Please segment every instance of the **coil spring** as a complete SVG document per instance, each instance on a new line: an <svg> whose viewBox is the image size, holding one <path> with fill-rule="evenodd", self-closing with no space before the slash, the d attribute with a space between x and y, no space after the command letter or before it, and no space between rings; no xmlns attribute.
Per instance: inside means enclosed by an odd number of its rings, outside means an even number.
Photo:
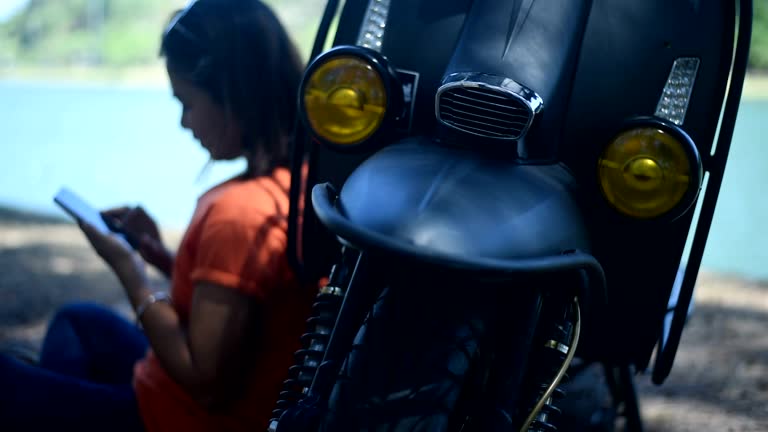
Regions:
<svg viewBox="0 0 768 432"><path fill-rule="evenodd" d="M555 326L553 336L543 345L540 357L541 365L538 384L536 386L536 400L542 398L552 382L552 378L566 359L569 348L567 344L573 327L569 324ZM526 432L556 432L558 429L553 422L561 415L561 411L554 403L567 395L559 385L546 401ZM566 382L569 376L565 375L561 383Z"/></svg>
<svg viewBox="0 0 768 432"><path fill-rule="evenodd" d="M547 400L534 421L529 428L529 432L555 432L559 429L551 422L561 415L561 411L558 407L554 405L554 402L565 397L565 392L561 387L557 387L552 396ZM546 391L548 384L544 383L540 387L540 394L542 394Z"/></svg>
<svg viewBox="0 0 768 432"><path fill-rule="evenodd" d="M284 412L289 409L296 406L301 400L305 398L315 376L317 369L322 361L328 342L341 308L345 290L341 288L348 286L351 270L355 267L347 265L355 255L343 252L341 265L332 268L328 284L321 288L312 307L312 313L307 322L307 332L300 337L303 348L294 353L295 363L288 371L288 378L283 383L283 388L279 395L269 423L271 431L277 428L277 423Z"/></svg>

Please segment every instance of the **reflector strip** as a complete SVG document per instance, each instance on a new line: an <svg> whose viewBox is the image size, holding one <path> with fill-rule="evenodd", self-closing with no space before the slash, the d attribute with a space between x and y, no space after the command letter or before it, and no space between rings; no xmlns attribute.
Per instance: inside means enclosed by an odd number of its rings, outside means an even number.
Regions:
<svg viewBox="0 0 768 432"><path fill-rule="evenodd" d="M370 0L366 13L363 20L357 42L357 45L375 50L375 51L380 52L385 31L386 23L391 0Z"/></svg>
<svg viewBox="0 0 768 432"><path fill-rule="evenodd" d="M682 125L684 121L700 62L699 58L677 58L674 63L671 70L655 112L655 116L661 118L668 120L678 125Z"/></svg>

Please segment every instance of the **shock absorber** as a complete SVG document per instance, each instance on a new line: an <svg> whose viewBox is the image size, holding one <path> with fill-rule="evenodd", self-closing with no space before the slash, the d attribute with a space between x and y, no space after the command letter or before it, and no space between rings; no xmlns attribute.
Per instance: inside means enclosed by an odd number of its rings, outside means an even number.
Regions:
<svg viewBox="0 0 768 432"><path fill-rule="evenodd" d="M557 428L553 422L561 412L554 403L565 396L565 392L558 386L565 377L565 373L575 353L580 333L580 315L578 299L574 298L572 306L567 304L564 312L559 320L554 320L541 339L538 352L536 356L536 365L532 375L534 380L532 387L536 396L536 402L533 406L529 415L520 430L522 432L556 432Z"/></svg>
<svg viewBox="0 0 768 432"><path fill-rule="evenodd" d="M297 405L301 400L305 398L325 353L326 347L334 326L357 259L357 253L344 247L341 256L341 261L332 267L329 278L328 283L319 290L312 308L312 313L307 322L307 332L301 336L302 348L294 353L296 363L289 368L288 378L284 382L271 418L268 431L273 432L277 431L280 418L285 411Z"/></svg>

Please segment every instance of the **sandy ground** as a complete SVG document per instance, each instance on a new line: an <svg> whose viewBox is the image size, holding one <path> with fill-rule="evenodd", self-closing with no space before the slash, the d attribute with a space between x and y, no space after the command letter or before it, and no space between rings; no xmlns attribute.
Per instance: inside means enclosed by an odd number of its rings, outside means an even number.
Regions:
<svg viewBox="0 0 768 432"><path fill-rule="evenodd" d="M117 279L92 249L81 232L75 225L59 219L41 217L0 208L0 341L12 339L31 341L33 345L41 341L48 320L57 307L68 302L85 301L107 304L128 315L131 311ZM163 231L163 238L170 247L177 245L182 233ZM167 284L158 274L150 270L151 281L159 287Z"/></svg>
<svg viewBox="0 0 768 432"><path fill-rule="evenodd" d="M638 382L642 398L642 409L648 431L768 431L768 284L704 273L700 276L695 295L695 308L691 320L685 330L672 372L663 386L657 387L650 383L650 377L639 377Z"/></svg>
<svg viewBox="0 0 768 432"><path fill-rule="evenodd" d="M664 386L658 387L651 383L650 374L638 376L637 380L646 430L658 432L709 431L768 431L768 284L704 273L700 276L695 298L696 307L685 332L673 371ZM88 246L79 230L73 225L0 209L0 343L10 339L22 339L38 344L50 315L61 304L77 300L96 301L112 305L126 313L130 313L116 279ZM163 233L170 245L179 241L179 233Z"/></svg>

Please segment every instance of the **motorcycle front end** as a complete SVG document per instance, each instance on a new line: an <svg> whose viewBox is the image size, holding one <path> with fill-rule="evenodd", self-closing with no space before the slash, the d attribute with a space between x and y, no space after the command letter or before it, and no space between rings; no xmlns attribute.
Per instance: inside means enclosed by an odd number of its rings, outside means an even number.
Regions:
<svg viewBox="0 0 768 432"><path fill-rule="evenodd" d="M304 342L276 408L270 431L426 430L431 431L509 430L532 431L577 430L560 418L564 378L575 361L602 364L617 383L611 387L616 404L623 404L630 429L642 430L630 372L647 369L655 349L654 381L660 385L670 370L684 325L726 161L745 72L751 24L751 2L571 0L347 0L339 13L337 1L330 0L299 95L302 116L293 163L289 246L294 268L309 279L330 275L329 283L320 291ZM687 260L670 327L663 323L681 261ZM332 19L339 18L332 49L321 53ZM693 244L689 257L682 256L690 231Z"/></svg>

